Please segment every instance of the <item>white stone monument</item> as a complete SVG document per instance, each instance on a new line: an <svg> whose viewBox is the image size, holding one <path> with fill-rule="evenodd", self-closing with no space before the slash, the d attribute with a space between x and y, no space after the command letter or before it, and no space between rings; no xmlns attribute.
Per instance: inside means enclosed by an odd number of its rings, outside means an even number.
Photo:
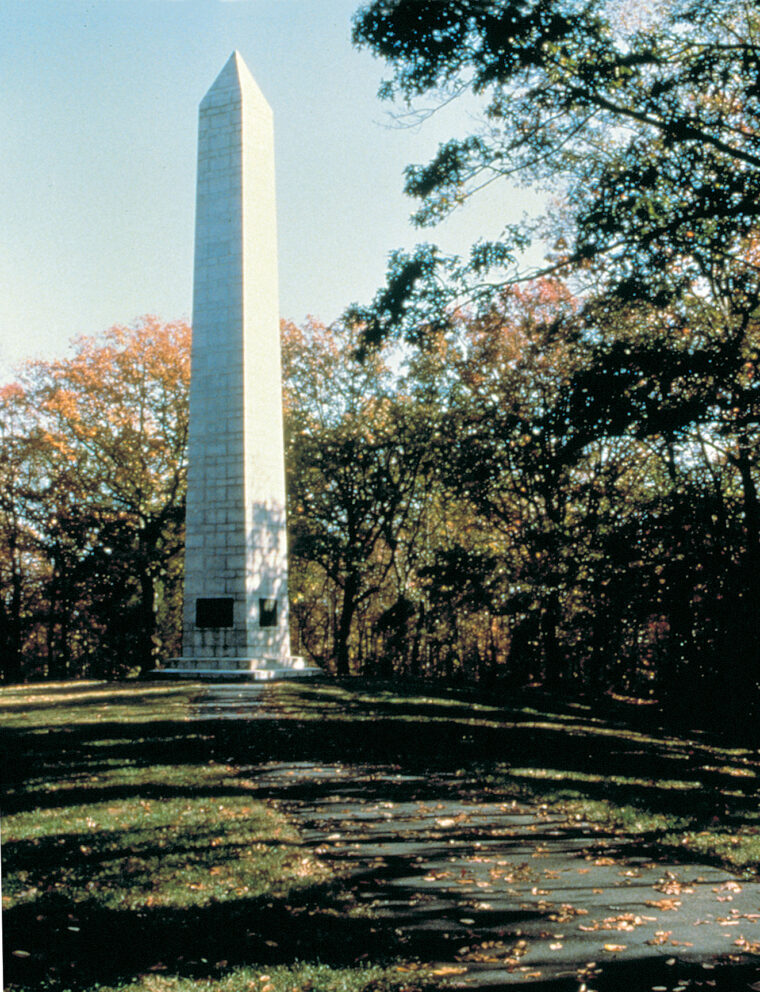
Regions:
<svg viewBox="0 0 760 992"><path fill-rule="evenodd" d="M238 52L234 52L200 104L196 218L183 637L183 656L163 672L173 675L263 679L312 675L319 672L291 655L288 622L287 554L277 264L273 123L271 110Z"/></svg>

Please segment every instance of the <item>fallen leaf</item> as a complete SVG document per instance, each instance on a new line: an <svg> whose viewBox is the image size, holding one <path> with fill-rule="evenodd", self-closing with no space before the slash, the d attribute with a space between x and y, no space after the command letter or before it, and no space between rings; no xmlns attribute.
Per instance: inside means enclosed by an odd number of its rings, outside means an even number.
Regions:
<svg viewBox="0 0 760 992"><path fill-rule="evenodd" d="M612 944L604 944L604 950L611 953L616 953L624 951L628 945Z"/></svg>
<svg viewBox="0 0 760 992"><path fill-rule="evenodd" d="M647 900L644 904L650 907L656 908L662 911L676 911L681 905L681 901L672 899L664 899L660 900Z"/></svg>
<svg viewBox="0 0 760 992"><path fill-rule="evenodd" d="M550 913L548 918L554 922L564 923L569 921L578 916L587 915L589 911L584 908L576 907L570 904L562 904L558 909Z"/></svg>
<svg viewBox="0 0 760 992"><path fill-rule="evenodd" d="M727 881L721 885L713 888L713 892L735 892L737 893L742 891L742 886L734 881Z"/></svg>
<svg viewBox="0 0 760 992"><path fill-rule="evenodd" d="M760 942L752 942L743 937L741 937L733 942L735 946L738 946L745 953L756 955L760 955Z"/></svg>
<svg viewBox="0 0 760 992"><path fill-rule="evenodd" d="M668 871L653 887L656 890L661 892L666 895L675 895L683 893L692 894L695 888L687 883L682 881L673 873Z"/></svg>
<svg viewBox="0 0 760 992"><path fill-rule="evenodd" d="M673 931L657 931L654 937L646 941L647 944L651 946L660 946L667 943Z"/></svg>

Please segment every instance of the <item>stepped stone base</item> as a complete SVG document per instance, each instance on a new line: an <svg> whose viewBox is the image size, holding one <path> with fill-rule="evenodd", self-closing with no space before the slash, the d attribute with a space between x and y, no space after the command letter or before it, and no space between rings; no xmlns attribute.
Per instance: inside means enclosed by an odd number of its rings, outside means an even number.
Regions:
<svg viewBox="0 0 760 992"><path fill-rule="evenodd" d="M308 665L302 657L291 657L285 661L278 659L242 658L183 658L173 659L168 666L155 671L154 677L160 679L173 679L227 681L267 681L315 678L324 675L322 669Z"/></svg>

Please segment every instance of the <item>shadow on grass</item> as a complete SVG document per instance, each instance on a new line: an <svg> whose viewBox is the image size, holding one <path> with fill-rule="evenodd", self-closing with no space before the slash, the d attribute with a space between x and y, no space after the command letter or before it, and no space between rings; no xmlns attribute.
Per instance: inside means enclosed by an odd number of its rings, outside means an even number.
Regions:
<svg viewBox="0 0 760 992"><path fill-rule="evenodd" d="M116 803L136 798L148 800L188 799L192 798L250 796L250 789L225 785L202 787L182 787L170 784L164 785L155 782L130 785L110 785L65 787L43 793L16 792L4 798L2 810L4 815L94 803Z"/></svg>
<svg viewBox="0 0 760 992"><path fill-rule="evenodd" d="M89 803L119 797L120 791L88 780L79 796L75 788L43 795L33 789L34 782L72 773L92 778L108 772L116 763L144 767L165 763L176 767L210 762L253 765L271 760L386 764L416 772L464 770L488 785L494 766L505 765L512 785L529 793L569 790L589 799L609 799L618 804L685 817L697 826L714 818L742 818L756 804L760 763L756 752L729 759L714 742L675 739L629 727L619 722L599 728L598 719L587 720L559 702L554 715L544 700L541 714L508 706L485 714L426 700L420 704L401 698L338 700L321 697L319 689L269 687L269 705L275 707L278 719L227 721L201 718L190 722L162 721L115 723L107 721L49 728L47 734L30 737L20 728L6 728L2 734L7 791L4 808L7 813L80 801L85 792Z"/></svg>
<svg viewBox="0 0 760 992"><path fill-rule="evenodd" d="M50 895L6 912L4 919L5 946L10 950L23 947L30 957L6 957L6 983L30 989L42 988L44 979L59 978L63 987L84 988L96 982L103 984L154 971L189 977L213 977L236 966L254 963L266 966L299 960L349 966L368 955L375 961L391 960L398 950L398 939L390 928L379 928L369 920L342 916L342 907L327 887L299 892L296 902L274 899L240 899L192 908L145 908L137 911L104 909L96 900L73 904L62 895Z"/></svg>
<svg viewBox="0 0 760 992"><path fill-rule="evenodd" d="M731 762L718 744L702 737L698 742L667 738L653 725L632 727L619 718L609 721L542 698L540 711L510 706L486 712L466 709L467 696L447 690L442 706L427 698L419 703L378 689L381 698L335 698L328 689L272 686L266 690L270 720L110 720L54 726L33 735L19 727L2 729L0 742L4 756L5 814L139 798L158 800L242 795L312 803L337 786L316 782L269 788L257 767L275 761L382 765L416 777L383 782L383 797L397 802L441 799L443 783L460 798L511 795L503 777L490 778L495 764L541 771L536 787L575 790L590 799L604 799L685 817L696 829L715 815L740 818L747 806L756 805L756 783L719 769ZM34 869L42 883L38 897L4 912L7 983L32 990L53 979L59 988L82 988L154 971L193 977L219 976L237 965L291 963L296 960L350 967L358 961L391 962L400 958L451 959L453 951L445 914L432 909L420 925L410 929L403 909L385 919L353 912L341 880L297 891L287 898L242 898L188 908L107 909L95 898L75 901L53 883L57 864L69 864L84 878L89 866L86 834L73 832L38 843L4 841L4 871ZM740 989L758 977L757 968L734 964L724 972L648 959L640 963L611 962L592 985L600 991L645 989L690 980L692 988ZM97 779L117 767L194 766L212 763L239 767L258 788L212 784L203 788L149 782L115 786ZM531 983L532 990L578 989L578 976ZM369 801L378 798L371 787L340 784L341 793ZM499 925L518 929L528 910L499 914ZM135 850L114 834L108 858L126 856ZM356 893L371 887L375 873L350 879ZM641 835L642 847L656 849L663 838L659 831ZM532 791L532 779L515 773L510 786ZM758 756L745 753L738 762L754 775ZM58 779L76 783L47 793L41 783ZM383 868L401 878L410 866L400 861ZM221 860L235 857L235 844L218 852ZM159 856L160 847L140 847L140 855ZM689 788L672 789L670 780L687 781ZM387 837L396 836L404 824L395 824ZM192 851L174 844L173 855ZM74 705L91 706L87 695ZM13 956L17 948L30 956Z"/></svg>

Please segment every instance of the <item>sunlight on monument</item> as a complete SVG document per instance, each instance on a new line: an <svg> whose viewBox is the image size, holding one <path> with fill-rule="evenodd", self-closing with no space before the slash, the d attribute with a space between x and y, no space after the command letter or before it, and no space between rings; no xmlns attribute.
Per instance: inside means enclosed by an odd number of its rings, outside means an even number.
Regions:
<svg viewBox="0 0 760 992"><path fill-rule="evenodd" d="M287 553L277 266L274 154L272 112L238 52L234 52L200 104L199 125L188 485L186 521L183 653L164 674L265 679L319 674L291 653L288 623Z"/></svg>

